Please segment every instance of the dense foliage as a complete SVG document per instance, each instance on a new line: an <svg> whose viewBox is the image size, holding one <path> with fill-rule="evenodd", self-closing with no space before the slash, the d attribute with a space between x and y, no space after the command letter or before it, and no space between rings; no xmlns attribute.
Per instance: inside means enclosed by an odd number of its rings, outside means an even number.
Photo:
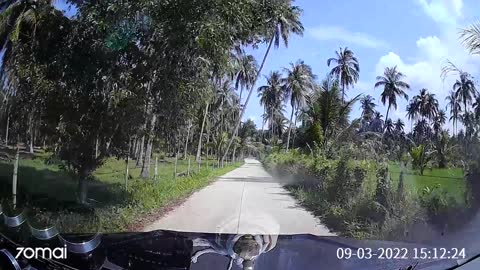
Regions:
<svg viewBox="0 0 480 270"><path fill-rule="evenodd" d="M160 150L174 156L180 153L185 157L196 148L198 162L210 155L224 159L234 159L245 153L258 152L255 134L245 131L251 123L240 125L246 104L242 104L242 91L253 87L264 63L259 67L253 56L245 54L244 48L266 43L278 48L281 40L287 46L289 34L302 34L303 27L298 20L301 10L289 1L137 1L67 1L76 14L69 17L55 7L56 1L43 0L39 1L21 0L5 2L0 19L0 46L4 51L1 74L4 101L1 116L7 125L4 131L5 144L25 143L33 155L35 146L42 145L51 149L79 179L78 199L84 201L87 195L85 182L108 157L135 158L144 178L149 178L152 153Z"/></svg>

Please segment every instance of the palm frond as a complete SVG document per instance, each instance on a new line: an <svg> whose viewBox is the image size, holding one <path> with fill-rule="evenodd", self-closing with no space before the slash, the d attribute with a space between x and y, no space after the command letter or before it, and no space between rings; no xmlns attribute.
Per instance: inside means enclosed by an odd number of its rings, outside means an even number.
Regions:
<svg viewBox="0 0 480 270"><path fill-rule="evenodd" d="M471 54L480 54L480 22L478 21L472 24L466 28L464 28L460 30L460 39L462 40L462 44L468 49Z"/></svg>

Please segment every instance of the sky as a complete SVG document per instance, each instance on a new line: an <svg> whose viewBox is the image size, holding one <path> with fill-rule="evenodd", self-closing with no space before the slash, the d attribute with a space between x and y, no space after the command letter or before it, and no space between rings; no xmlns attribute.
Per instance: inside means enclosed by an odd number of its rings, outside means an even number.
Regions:
<svg viewBox="0 0 480 270"><path fill-rule="evenodd" d="M411 90L407 92L410 97L417 95L421 88L426 88L437 96L442 109L446 106L445 98L455 81L454 75L443 80L440 77L442 67L448 59L463 70L478 78L480 74L480 56L470 56L459 40L459 30L478 20L475 15L480 13L480 4L475 5L476 0L399 0L395 1L373 0L354 1L350 0L298 0L294 3L303 9L301 20L305 28L303 37L293 36L289 42L288 48L283 47L271 51L262 72L262 76L257 82L255 89L267 83L264 76L275 70L279 70L300 59L311 66L321 81L331 69L326 64L328 58L335 56L335 51L342 47L347 47L353 51L360 64L360 78L354 88L347 91L347 95L351 98L361 93L373 96L379 105L378 110L385 116L387 107L380 104L380 88L374 89L376 75L382 75L385 68L397 65L399 70L406 75L405 81L410 84ZM254 120L259 129L262 125L261 115L263 112L256 91L249 102L244 118ZM405 130L410 131L410 125L405 116L407 101L398 101L398 110L391 112L389 118L402 118L406 124ZM255 56L259 63L266 50L266 46L260 46L257 50L249 49L247 52ZM356 104L350 118L360 117L359 104ZM450 122L446 127L452 131ZM289 107L286 116L290 115Z"/></svg>

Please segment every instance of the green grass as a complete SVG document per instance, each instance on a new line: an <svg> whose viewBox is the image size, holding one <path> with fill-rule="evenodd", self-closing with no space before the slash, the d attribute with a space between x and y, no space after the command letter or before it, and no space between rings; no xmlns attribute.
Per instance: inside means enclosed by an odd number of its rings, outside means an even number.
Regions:
<svg viewBox="0 0 480 270"><path fill-rule="evenodd" d="M464 178L464 174L462 168L434 168L430 169L426 168L422 176L419 171L410 169L404 169L404 183L409 189L418 193L421 192L423 188L427 187L432 188L438 185L448 196L452 196L458 203L463 204L465 203L466 184ZM392 163L389 166L389 170L394 184L397 184L401 169L399 165L400 164Z"/></svg>
<svg viewBox="0 0 480 270"><path fill-rule="evenodd" d="M191 161L191 176L174 177L174 159L169 158L159 161L157 182L153 182L154 164L150 167L150 179L144 179L140 178L141 168L135 167L135 161L129 162L129 170L128 191L125 191L125 162L111 157L99 168L94 172L92 180L88 181L88 197L99 202L96 208L101 231L111 232L127 230L130 225L137 222L141 218L189 196L193 192L206 186L218 176L222 175L239 166L240 163L231 164L222 168L213 168L214 160L209 161L209 167L203 162L200 172L192 156ZM19 163L18 178L18 188L21 200L28 201L39 199L50 201L44 214L44 220L55 219L55 222L69 232L87 232L96 230L94 223L82 213L66 210L68 205L74 204L77 184L76 176L61 169L59 165L48 164L44 161L48 158L48 153L37 153L34 158L22 158ZM11 186L13 167L12 163L0 162L0 198L9 198L11 193ZM188 168L188 160L179 159L177 166L177 173L186 172ZM60 216L54 212L61 212Z"/></svg>

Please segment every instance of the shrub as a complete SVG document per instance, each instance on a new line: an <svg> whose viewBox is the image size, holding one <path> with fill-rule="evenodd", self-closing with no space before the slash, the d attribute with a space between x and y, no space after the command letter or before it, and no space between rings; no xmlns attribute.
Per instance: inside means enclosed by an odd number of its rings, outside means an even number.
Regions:
<svg viewBox="0 0 480 270"><path fill-rule="evenodd" d="M427 210L430 217L434 217L434 216L447 213L450 209L458 207L458 203L456 201L454 197L448 195L448 193L440 188L440 185L436 184L438 185L431 187L425 187L422 191L420 197L420 201L423 207Z"/></svg>
<svg viewBox="0 0 480 270"><path fill-rule="evenodd" d="M324 219L325 223L339 231L344 231L347 223L345 223L346 218L351 215L345 208L339 205L331 205L326 212L324 216Z"/></svg>
<svg viewBox="0 0 480 270"><path fill-rule="evenodd" d="M390 209L390 198L391 194L390 185L390 180L388 174L388 167L386 166L382 166L384 167L379 168L376 175L377 177L377 185L375 193L375 201L382 205L383 206L387 209Z"/></svg>

